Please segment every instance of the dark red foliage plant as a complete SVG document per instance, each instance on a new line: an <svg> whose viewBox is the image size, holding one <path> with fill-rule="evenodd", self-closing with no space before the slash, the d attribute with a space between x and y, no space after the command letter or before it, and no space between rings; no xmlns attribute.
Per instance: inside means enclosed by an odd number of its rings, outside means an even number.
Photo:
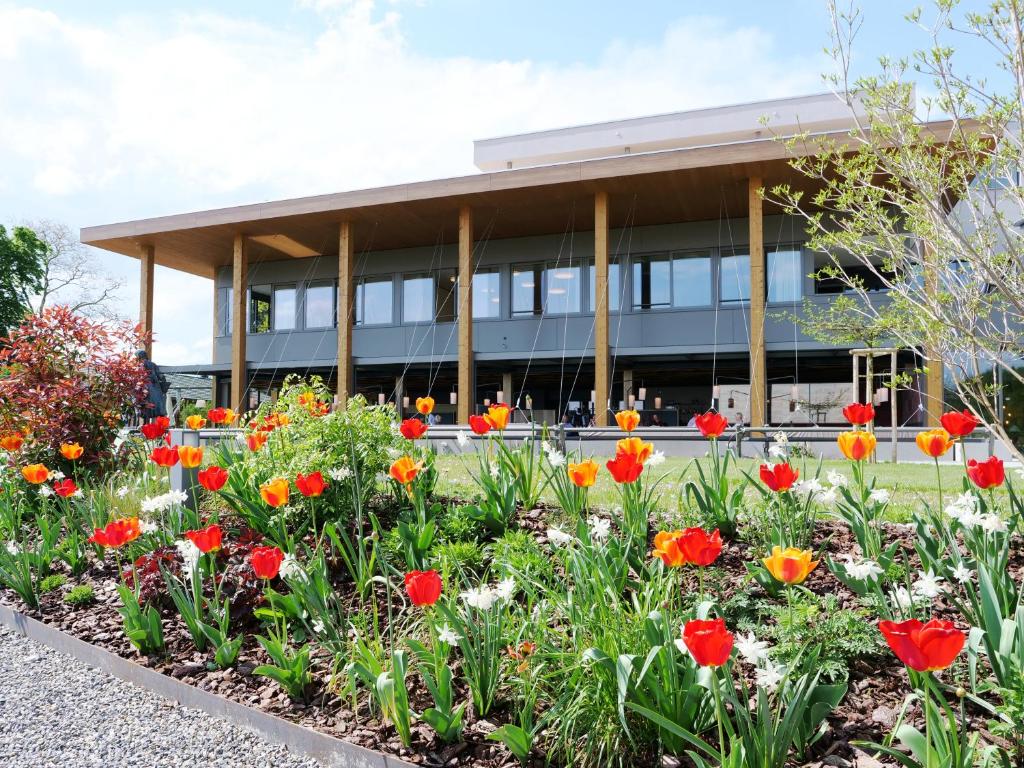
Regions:
<svg viewBox="0 0 1024 768"><path fill-rule="evenodd" d="M59 448L62 443L77 442L85 448L80 464L98 466L110 457L112 444L125 416L135 408L145 387L145 370L134 351L144 346L145 336L140 327L131 324L95 321L75 313L63 306L55 306L29 318L6 338L0 339L0 434L21 431L28 436L22 449L24 457L53 466L59 463Z"/></svg>

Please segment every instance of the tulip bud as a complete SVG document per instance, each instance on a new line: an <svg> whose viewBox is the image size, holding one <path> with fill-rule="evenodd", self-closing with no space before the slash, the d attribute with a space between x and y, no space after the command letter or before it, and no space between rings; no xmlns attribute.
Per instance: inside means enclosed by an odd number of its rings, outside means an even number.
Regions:
<svg viewBox="0 0 1024 768"><path fill-rule="evenodd" d="M962 687L958 687L955 692L956 697L959 699L963 699L967 695L967 691Z"/></svg>

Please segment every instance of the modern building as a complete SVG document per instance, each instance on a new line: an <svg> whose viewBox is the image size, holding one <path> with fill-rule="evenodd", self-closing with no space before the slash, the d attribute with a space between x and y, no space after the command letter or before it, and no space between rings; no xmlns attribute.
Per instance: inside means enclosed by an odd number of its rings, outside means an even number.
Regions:
<svg viewBox="0 0 1024 768"><path fill-rule="evenodd" d="M278 387L288 373L321 374L343 399L359 392L371 401L432 393L444 420L462 422L490 401L503 400L550 423L569 415L603 425L621 404L637 404L648 420L685 424L691 413L715 405L731 418L756 425L839 421L842 404L873 393L851 393L851 350L805 337L791 318L802 313L804 300L827 304L842 286L813 275L828 259L805 248L802 222L761 195L780 183L813 195L814 184L789 165L794 152L813 152L817 139L846 136L852 124L850 113L831 93L610 122L475 142L478 174L84 228L82 242L141 260L141 324L151 331L154 264L210 278L215 290L212 364L171 370L213 377L216 402L244 408ZM898 398L897 420L912 425L936 420L941 409L942 367L933 361ZM919 371L925 350L907 350L896 358L900 369ZM950 125L937 121L924 127L940 140ZM779 138L807 133L795 150ZM888 357L880 359L875 372L887 378Z"/></svg>

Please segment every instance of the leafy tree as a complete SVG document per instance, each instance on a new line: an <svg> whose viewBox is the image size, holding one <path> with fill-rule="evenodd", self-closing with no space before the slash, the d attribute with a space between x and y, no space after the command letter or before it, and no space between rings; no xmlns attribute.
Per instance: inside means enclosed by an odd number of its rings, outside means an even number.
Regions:
<svg viewBox="0 0 1024 768"><path fill-rule="evenodd" d="M40 289L44 272L43 259L46 252L46 246L31 229L24 227L15 227L10 235L4 226L0 225L0 334L6 334L7 329L20 325L31 310L29 303L25 300L26 292L34 292Z"/></svg>

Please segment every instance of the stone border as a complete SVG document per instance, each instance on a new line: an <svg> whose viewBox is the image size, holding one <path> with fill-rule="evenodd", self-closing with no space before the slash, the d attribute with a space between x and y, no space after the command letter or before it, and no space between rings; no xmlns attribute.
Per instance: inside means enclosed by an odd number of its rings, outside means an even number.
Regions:
<svg viewBox="0 0 1024 768"><path fill-rule="evenodd" d="M316 759L330 768L419 768L413 764L356 745L203 690L121 657L0 604L0 625L123 680L181 704L223 719L235 725L250 728L268 741L284 745L294 752Z"/></svg>

